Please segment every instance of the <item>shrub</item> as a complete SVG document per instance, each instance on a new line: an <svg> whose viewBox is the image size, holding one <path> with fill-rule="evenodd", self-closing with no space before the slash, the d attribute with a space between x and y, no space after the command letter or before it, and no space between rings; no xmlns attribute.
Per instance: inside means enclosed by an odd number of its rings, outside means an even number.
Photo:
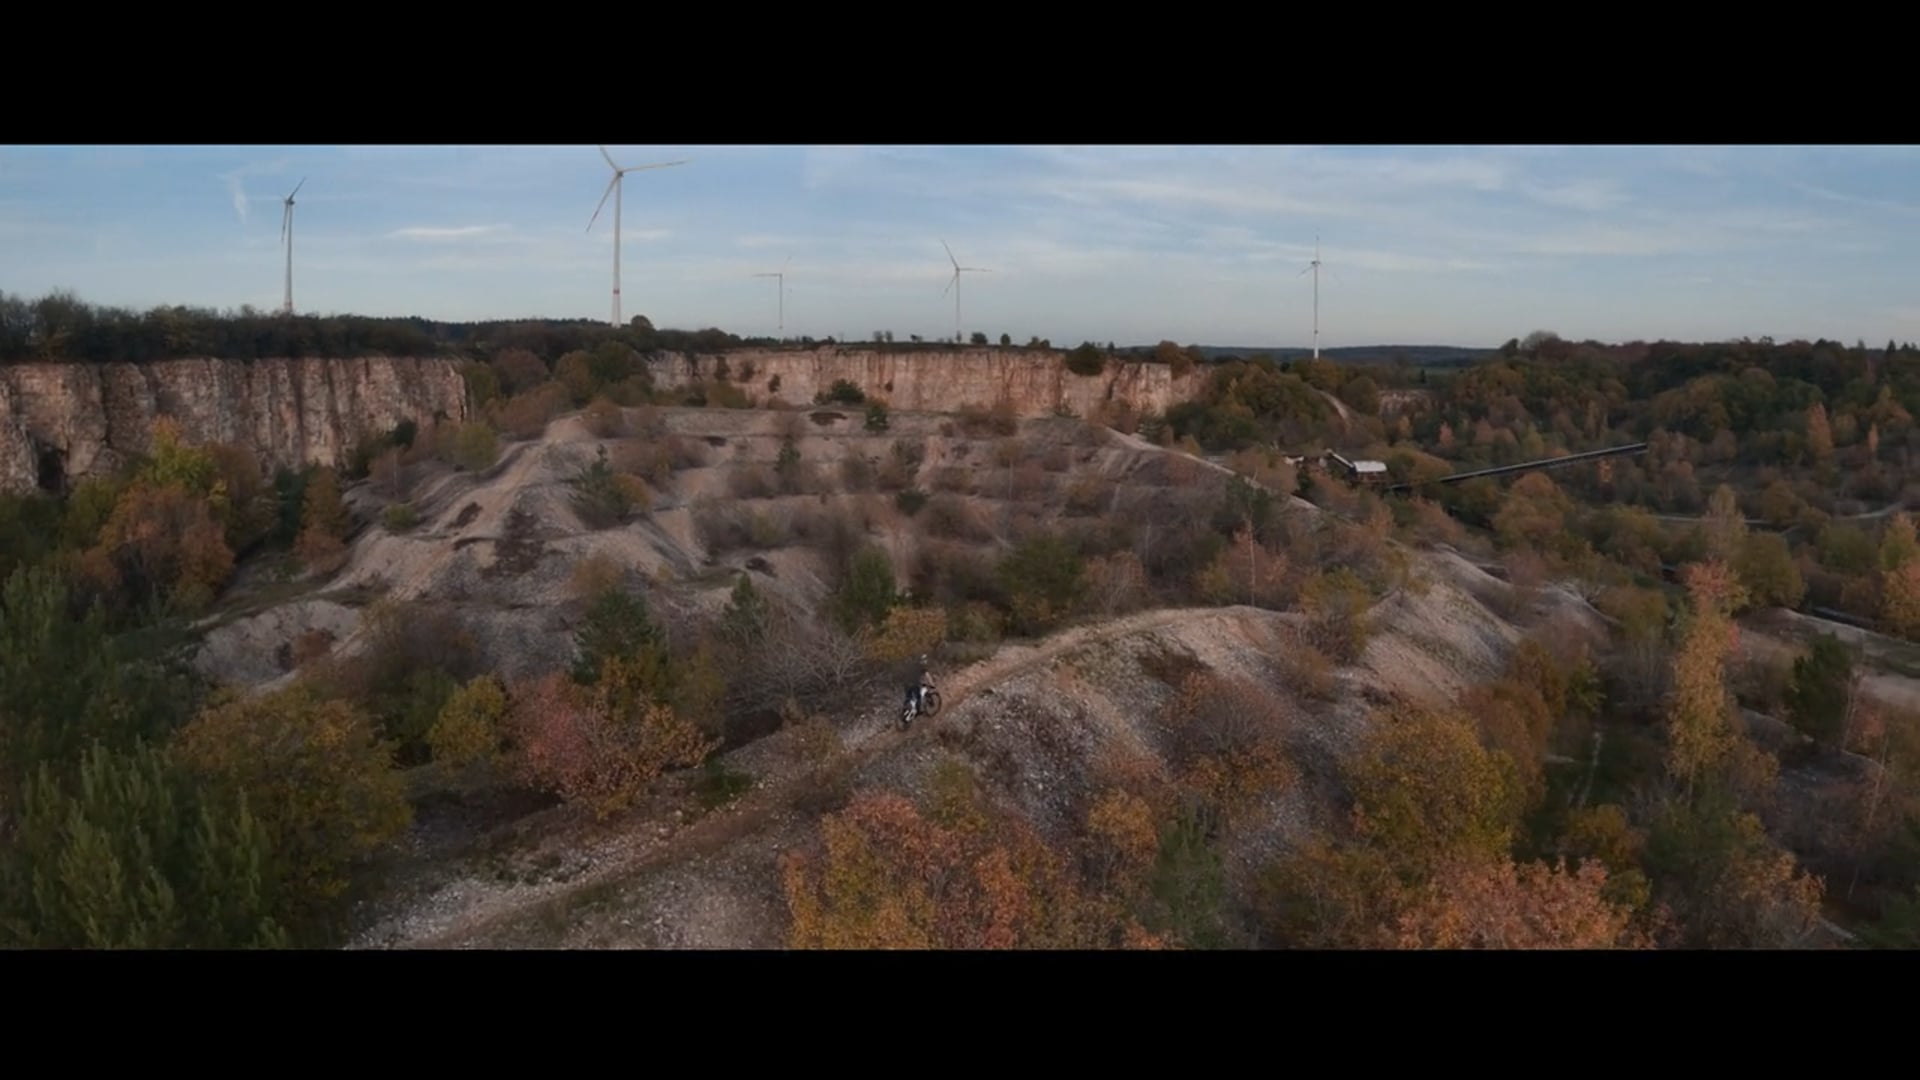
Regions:
<svg viewBox="0 0 1920 1080"><path fill-rule="evenodd" d="M210 791L245 800L270 839L274 858L299 901L293 907L306 915L327 907L349 888L351 866L405 831L412 817L402 776L393 768L392 748L381 740L368 713L343 701L321 699L303 687L259 697L230 696L215 701L177 734L175 745L180 763Z"/></svg>
<svg viewBox="0 0 1920 1080"><path fill-rule="evenodd" d="M601 438L613 438L625 435L627 431L626 418L621 408L605 396L599 396L588 405L583 414L583 421L590 432Z"/></svg>
<svg viewBox="0 0 1920 1080"><path fill-rule="evenodd" d="M499 451L497 439L492 429L484 423L465 423L458 426L453 440L452 453L453 463L460 468L475 472L482 471L494 464L498 457Z"/></svg>
<svg viewBox="0 0 1920 1080"><path fill-rule="evenodd" d="M869 645L870 653L876 661L883 663L897 663L919 655L930 653L946 640L948 629L947 613L938 608L895 607L889 611Z"/></svg>
<svg viewBox="0 0 1920 1080"><path fill-rule="evenodd" d="M1100 348L1089 341L1065 354L1064 362L1068 371L1076 375L1086 377L1099 376L1105 368L1105 358Z"/></svg>
<svg viewBox="0 0 1920 1080"><path fill-rule="evenodd" d="M456 767L492 759L500 751L508 702L505 690L493 676L479 676L456 692L442 708L429 733L428 739L433 759Z"/></svg>
<svg viewBox="0 0 1920 1080"><path fill-rule="evenodd" d="M1029 634L1043 632L1077 608L1083 599L1086 587L1085 564L1075 546L1066 538L1042 533L1023 542L1002 561L998 574L1001 586L1010 600L1012 619L1016 632Z"/></svg>
<svg viewBox="0 0 1920 1080"><path fill-rule="evenodd" d="M517 696L509 721L518 753L517 766L523 780L588 808L600 819L632 804L656 778L671 768L699 765L719 744L658 700L643 664L617 655L604 660L592 685L580 685L557 673L533 684Z"/></svg>
<svg viewBox="0 0 1920 1080"><path fill-rule="evenodd" d="M1368 618L1371 597L1364 583L1350 570L1340 569L1315 573L1302 586L1301 605L1310 618L1313 643L1336 661L1350 663L1358 659L1364 650L1371 631Z"/></svg>
<svg viewBox="0 0 1920 1080"><path fill-rule="evenodd" d="M398 534L409 531L419 524L418 514L410 504L401 503L388 506L382 513L382 524L389 533Z"/></svg>
<svg viewBox="0 0 1920 1080"><path fill-rule="evenodd" d="M595 462L579 470L569 482L573 490L572 505L582 521L591 528L606 528L623 522L635 513L646 510L649 500L644 484L636 477L615 472L610 465L605 446L599 448Z"/></svg>
<svg viewBox="0 0 1920 1080"><path fill-rule="evenodd" d="M830 388L816 396L815 404L822 405L832 403L856 405L866 402L866 395L856 384L844 379L839 379L834 381Z"/></svg>

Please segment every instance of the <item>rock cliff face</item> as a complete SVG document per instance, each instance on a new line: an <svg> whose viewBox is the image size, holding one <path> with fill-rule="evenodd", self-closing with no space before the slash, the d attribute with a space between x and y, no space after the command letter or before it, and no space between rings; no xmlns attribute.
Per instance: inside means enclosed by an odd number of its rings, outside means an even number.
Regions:
<svg viewBox="0 0 1920 1080"><path fill-rule="evenodd" d="M656 386L677 387L724 377L763 404L773 397L794 405L811 405L817 393L844 379L894 408L917 411L954 411L969 405L991 408L1006 400L1023 417L1051 416L1061 405L1086 418L1104 403L1125 404L1144 412L1159 412L1194 397L1203 385L1204 374L1198 370L1177 378L1166 364L1109 361L1107 371L1093 377L1069 373L1062 352L980 348L939 352L921 351L891 353L870 349L843 349L830 346L808 351L742 350L721 355L659 354L649 364Z"/></svg>
<svg viewBox="0 0 1920 1080"><path fill-rule="evenodd" d="M342 360L179 360L140 364L32 364L0 367L0 491L19 492L64 485L111 471L128 456L149 449L153 421L162 415L176 420L189 442L231 442L247 446L269 465L338 464L365 436L384 433L405 419L424 421L440 413L458 421L467 417L466 388L455 363L448 360L368 357Z"/></svg>

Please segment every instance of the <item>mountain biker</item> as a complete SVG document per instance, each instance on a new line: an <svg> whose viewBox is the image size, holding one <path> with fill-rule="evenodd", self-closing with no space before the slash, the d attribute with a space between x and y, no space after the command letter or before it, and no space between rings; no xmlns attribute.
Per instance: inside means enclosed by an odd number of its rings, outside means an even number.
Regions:
<svg viewBox="0 0 1920 1080"><path fill-rule="evenodd" d="M927 655L921 654L914 663L912 673L905 689L905 703L909 716L918 716L924 690L933 687L929 669L929 660Z"/></svg>

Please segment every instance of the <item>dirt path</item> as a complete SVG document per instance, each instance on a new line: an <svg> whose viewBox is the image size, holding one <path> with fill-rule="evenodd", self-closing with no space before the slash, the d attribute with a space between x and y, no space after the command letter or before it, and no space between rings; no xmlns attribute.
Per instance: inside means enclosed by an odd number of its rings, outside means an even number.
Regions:
<svg viewBox="0 0 1920 1080"><path fill-rule="evenodd" d="M588 856L595 866L566 882L534 888L522 887L476 898L468 908L426 933L385 947L410 948L466 948L539 906L563 905L588 890L607 889L622 881L684 859L709 854L773 824L816 776L817 769L807 769L781 783L746 794L728 811L707 815L689 826L663 836L655 822L637 822L624 834L597 845ZM1231 618L1237 609L1209 607L1152 611L1076 627L1030 645L1008 647L942 681L943 717L983 689L1031 670L1091 644L1149 631L1185 620ZM868 710L848 734L846 761L854 767L926 733L931 725L919 724L904 732L897 728L897 706L889 699L886 706ZM453 891L465 891L463 882L453 884ZM474 893L485 889L475 881Z"/></svg>
<svg viewBox="0 0 1920 1080"><path fill-rule="evenodd" d="M1877 520L1909 508L1903 500L1874 510L1855 514L1832 516L1826 520L1835 522L1851 522ZM1653 518L1658 521L1674 523L1698 523L1707 520L1707 515L1652 514ZM1778 531L1791 531L1799 525L1776 526L1764 519L1742 518L1747 527Z"/></svg>
<svg viewBox="0 0 1920 1080"><path fill-rule="evenodd" d="M1344 423L1351 425L1354 421L1354 413L1348 405L1329 392L1322 390L1316 390L1329 404L1333 406Z"/></svg>

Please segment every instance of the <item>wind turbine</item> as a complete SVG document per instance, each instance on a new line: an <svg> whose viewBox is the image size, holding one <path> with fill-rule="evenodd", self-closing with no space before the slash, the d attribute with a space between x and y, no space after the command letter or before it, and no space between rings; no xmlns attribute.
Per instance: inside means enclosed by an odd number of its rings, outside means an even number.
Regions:
<svg viewBox="0 0 1920 1080"><path fill-rule="evenodd" d="M786 289L784 282L784 273L791 260L791 255L783 264L783 270L779 272L758 273L752 276L759 277L771 277L776 278L780 293L779 320L779 339L784 342L784 296Z"/></svg>
<svg viewBox="0 0 1920 1080"><path fill-rule="evenodd" d="M283 240L286 246L285 290L282 314L290 316L294 313L292 286L292 220L295 201L294 197L307 179L303 178L283 201Z"/></svg>
<svg viewBox="0 0 1920 1080"><path fill-rule="evenodd" d="M679 161L622 168L616 164L603 145L598 148L614 172L609 185L587 228L589 233L609 194L614 197L616 206L614 222L614 257L612 299L612 325L618 327L621 323L620 290L620 246L622 181L625 173L681 165L687 161Z"/></svg>
<svg viewBox="0 0 1920 1080"><path fill-rule="evenodd" d="M946 242L942 240L943 248L945 248L954 267L954 273L948 284L947 289L943 289L943 296L947 290L953 290L956 309L956 343L962 341L960 298L959 287L961 274L965 272L993 272L985 268L962 267L957 261Z"/></svg>
<svg viewBox="0 0 1920 1080"><path fill-rule="evenodd" d="M1318 298L1319 270L1323 264L1320 258L1320 238L1316 234L1315 256L1301 272L1302 276L1310 271L1314 274L1313 338L1313 358L1317 360L1319 356L1318 333Z"/></svg>

